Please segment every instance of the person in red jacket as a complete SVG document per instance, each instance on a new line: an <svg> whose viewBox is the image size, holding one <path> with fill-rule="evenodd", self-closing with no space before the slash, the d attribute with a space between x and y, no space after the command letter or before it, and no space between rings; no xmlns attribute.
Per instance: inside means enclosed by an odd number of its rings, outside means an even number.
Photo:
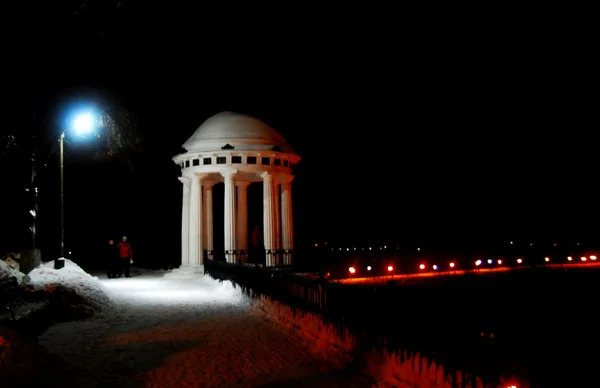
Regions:
<svg viewBox="0 0 600 388"><path fill-rule="evenodd" d="M119 277L124 273L125 277L128 278L130 277L130 262L132 259L132 249L131 244L127 241L127 237L123 235L122 241L117 245L117 249L119 257L120 266L119 267L119 271L117 277Z"/></svg>

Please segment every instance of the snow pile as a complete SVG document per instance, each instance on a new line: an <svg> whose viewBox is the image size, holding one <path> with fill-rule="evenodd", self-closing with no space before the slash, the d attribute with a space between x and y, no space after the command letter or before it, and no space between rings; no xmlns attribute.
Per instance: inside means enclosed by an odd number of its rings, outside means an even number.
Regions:
<svg viewBox="0 0 600 388"><path fill-rule="evenodd" d="M0 279L3 278L16 277L19 284L27 284L30 280L28 276L17 270L11 266L3 260L0 260Z"/></svg>
<svg viewBox="0 0 600 388"><path fill-rule="evenodd" d="M54 269L54 263L53 261L42 264L30 272L31 283L34 288L39 289L45 289L54 294L55 292L59 294L64 302L75 304L82 307L89 306L94 310L98 310L110 306L112 303L108 289L101 283L99 279L88 274L76 264L70 260L64 258L65 264L64 268L58 269Z"/></svg>
<svg viewBox="0 0 600 388"><path fill-rule="evenodd" d="M452 383L452 374L447 371L445 366L417 352L410 352L402 349L396 353L392 353L385 350L368 349L361 346L358 338L347 330L340 330L330 323L324 322L320 315L296 309L265 296L259 295L252 300L252 306L255 311L266 316L292 331L305 340L305 345L311 354L325 358L341 367L352 364L354 368L359 368L363 374L369 376L380 384L395 386L400 382L404 382L411 386L426 387L444 387L463 386L464 380L468 382L466 387L480 387L482 383L480 378L476 377L476 385L471 385L472 378L470 374L459 371L453 371L457 381ZM516 382L518 387L530 387L529 383L514 376L502 376L502 381L513 383L501 386L510 386Z"/></svg>
<svg viewBox="0 0 600 388"><path fill-rule="evenodd" d="M340 333L340 332L334 325L326 323L316 314L301 311L262 295L255 298L251 301L253 309L258 312L264 314L269 318L274 320L286 328L297 332L297 334L307 342L305 344L311 353L328 360L337 362L340 368L353 361L353 357L357 347L357 342L355 338L347 329Z"/></svg>

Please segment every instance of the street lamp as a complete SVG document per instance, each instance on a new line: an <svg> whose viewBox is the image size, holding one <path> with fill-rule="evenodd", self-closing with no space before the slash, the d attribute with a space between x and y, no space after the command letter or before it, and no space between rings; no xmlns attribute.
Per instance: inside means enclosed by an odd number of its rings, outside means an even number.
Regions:
<svg viewBox="0 0 600 388"><path fill-rule="evenodd" d="M60 211L61 233L60 258L64 258L65 243L64 232L64 141L67 130L72 129L77 135L82 136L88 135L92 133L96 126L96 117L91 111L76 113L67 125L67 129L62 132L60 136Z"/></svg>

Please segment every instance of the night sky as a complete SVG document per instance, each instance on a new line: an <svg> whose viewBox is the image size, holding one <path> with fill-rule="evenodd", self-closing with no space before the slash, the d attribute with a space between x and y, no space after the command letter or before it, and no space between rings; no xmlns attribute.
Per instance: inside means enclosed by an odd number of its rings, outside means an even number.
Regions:
<svg viewBox="0 0 600 388"><path fill-rule="evenodd" d="M181 185L177 179L179 170L170 159L180 151L180 146L207 117L225 110L252 115L275 127L303 158L296 171L294 202L298 248L325 241L421 241L442 242L503 241L508 239L599 240L597 115L589 79L591 59L568 35L495 31L489 34L463 28L441 31L403 27L392 33L396 24L386 21L366 31L357 24L311 27L310 34L298 30L288 39L279 25L270 27L257 20L243 27L233 20L221 27L205 13L192 24L170 20L187 12L143 8L134 2L89 2L67 2L60 9L40 4L11 46L8 86L4 90L10 108L4 116L17 131L38 131L46 141L58 136L60 117L70 100L117 104L138 117L143 150L134 157L138 171L133 172L109 160L91 159L95 144L69 143L66 165L67 243L70 249L89 252L110 238L126 234L145 256L179 256ZM58 171L55 155L46 166L47 192L40 193L45 233L50 237L58 228L57 208ZM43 240L50 246L58 246L58 235ZM266 32L255 36L247 30Z"/></svg>

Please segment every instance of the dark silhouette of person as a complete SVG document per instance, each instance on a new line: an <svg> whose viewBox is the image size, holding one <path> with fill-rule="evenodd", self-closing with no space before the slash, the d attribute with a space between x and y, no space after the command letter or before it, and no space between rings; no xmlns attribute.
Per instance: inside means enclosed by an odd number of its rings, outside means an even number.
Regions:
<svg viewBox="0 0 600 388"><path fill-rule="evenodd" d="M119 270L119 265L116 247L113 240L109 240L105 255L106 266L107 276L109 278L116 278L118 274Z"/></svg>
<svg viewBox="0 0 600 388"><path fill-rule="evenodd" d="M117 245L117 249L119 253L119 267L118 278L124 273L125 277L128 278L130 277L130 262L132 259L132 249L131 244L127 241L127 237L123 235L122 241Z"/></svg>
<svg viewBox="0 0 600 388"><path fill-rule="evenodd" d="M262 256L264 252L264 242L259 225L255 225L252 231L251 236L251 241L250 256L252 261L256 264L261 262Z"/></svg>

